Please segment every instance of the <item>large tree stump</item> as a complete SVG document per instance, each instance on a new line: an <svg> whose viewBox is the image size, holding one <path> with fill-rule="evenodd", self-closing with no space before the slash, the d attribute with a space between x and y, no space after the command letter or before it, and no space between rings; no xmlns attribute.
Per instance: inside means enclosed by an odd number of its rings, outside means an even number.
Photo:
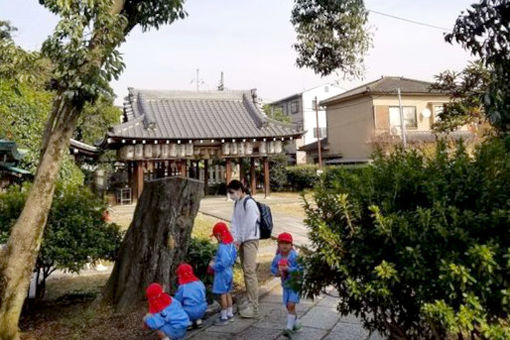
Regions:
<svg viewBox="0 0 510 340"><path fill-rule="evenodd" d="M194 220L199 208L199 204L203 194L203 183L198 181L176 177L147 182L137 204L132 222L125 236L111 275L107 283L103 297L104 300L113 304L118 312L124 312L137 305L144 297L146 287L153 282L161 283L167 290L174 284L176 267L184 258L188 249Z"/></svg>

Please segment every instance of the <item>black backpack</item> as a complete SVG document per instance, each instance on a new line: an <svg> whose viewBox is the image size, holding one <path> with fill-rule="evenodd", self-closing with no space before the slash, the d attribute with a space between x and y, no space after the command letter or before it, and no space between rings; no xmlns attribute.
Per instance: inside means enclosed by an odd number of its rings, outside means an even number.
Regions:
<svg viewBox="0 0 510 340"><path fill-rule="evenodd" d="M267 239L271 238L272 231L273 227L273 223L271 211L270 207L262 203L255 200L252 196L248 196L244 201L243 205L246 210L246 204L249 199L252 199L256 203L260 213L259 227L260 239Z"/></svg>

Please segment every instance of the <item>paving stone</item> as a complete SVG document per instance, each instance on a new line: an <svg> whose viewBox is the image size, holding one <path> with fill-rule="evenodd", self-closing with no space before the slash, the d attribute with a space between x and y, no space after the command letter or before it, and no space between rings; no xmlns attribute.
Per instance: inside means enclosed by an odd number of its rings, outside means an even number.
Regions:
<svg viewBox="0 0 510 340"><path fill-rule="evenodd" d="M267 295L260 300L261 303L273 303L282 305L282 291L280 286L279 289L276 289L267 294Z"/></svg>
<svg viewBox="0 0 510 340"><path fill-rule="evenodd" d="M235 336L233 339L252 340L270 340L275 339L281 334L281 330L269 329L268 328L250 327L245 331L240 334Z"/></svg>
<svg viewBox="0 0 510 340"><path fill-rule="evenodd" d="M357 324L361 324L361 319L357 317L353 314L349 314L345 316L340 316L340 320L338 320L342 323L348 323Z"/></svg>
<svg viewBox="0 0 510 340"><path fill-rule="evenodd" d="M335 340L339 339L346 340L357 340L368 339L369 335L368 331L362 328L361 324L343 323L338 323L331 331L331 333L323 340Z"/></svg>
<svg viewBox="0 0 510 340"><path fill-rule="evenodd" d="M302 325L322 329L331 329L336 324L339 319L340 315L336 310L332 308L320 307L313 307L305 316L301 318Z"/></svg>
<svg viewBox="0 0 510 340"><path fill-rule="evenodd" d="M287 319L287 313L285 308L281 305L274 304L270 303L263 303L260 305L263 316L264 317L253 326L255 327L277 329L281 330L285 327ZM302 316L306 311L299 307L297 308L298 317L302 317Z"/></svg>
<svg viewBox="0 0 510 340"><path fill-rule="evenodd" d="M254 324L257 320L251 319L243 319L237 316L234 322L230 323L227 325L221 326L213 325L206 330L205 332L210 332L229 333L236 334L241 332L250 326Z"/></svg>
<svg viewBox="0 0 510 340"><path fill-rule="evenodd" d="M323 299L318 302L317 306L324 307L332 308L336 309L338 305L339 301L339 298L329 296L325 296Z"/></svg>
<svg viewBox="0 0 510 340"><path fill-rule="evenodd" d="M318 340L323 338L327 333L327 332L328 331L309 327L303 327L300 331L296 333L292 336L292 340ZM276 339L278 340L288 340L288 338L282 335L281 336Z"/></svg>
<svg viewBox="0 0 510 340"><path fill-rule="evenodd" d="M199 340L215 340L232 339L233 335L226 333L205 332L199 332L201 333L194 334L186 338L186 339Z"/></svg>

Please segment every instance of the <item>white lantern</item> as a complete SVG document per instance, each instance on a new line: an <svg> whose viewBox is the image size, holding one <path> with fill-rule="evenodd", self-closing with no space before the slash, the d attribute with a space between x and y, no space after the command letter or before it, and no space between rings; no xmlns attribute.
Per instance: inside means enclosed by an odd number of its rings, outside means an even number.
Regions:
<svg viewBox="0 0 510 340"><path fill-rule="evenodd" d="M130 145L129 146L125 146L120 149L120 159L125 160L130 160L134 158L134 146Z"/></svg>
<svg viewBox="0 0 510 340"><path fill-rule="evenodd" d="M237 155L238 153L238 147L237 149L238 144L236 143L230 143L230 154L233 155Z"/></svg>
<svg viewBox="0 0 510 340"><path fill-rule="evenodd" d="M152 150L153 158L160 158L161 156L161 145L157 144L156 144L152 146Z"/></svg>
<svg viewBox="0 0 510 340"><path fill-rule="evenodd" d="M230 155L230 143L223 143L222 146L222 154L225 155Z"/></svg>
<svg viewBox="0 0 510 340"><path fill-rule="evenodd" d="M177 147L177 153L178 157L183 158L186 156L186 150L184 145L180 144Z"/></svg>
<svg viewBox="0 0 510 340"><path fill-rule="evenodd" d="M252 142L249 142L245 143L245 153L246 155L250 155L253 154L253 144Z"/></svg>
<svg viewBox="0 0 510 340"><path fill-rule="evenodd" d="M135 155L134 155L137 160L143 159L143 145L141 144L136 144L135 147Z"/></svg>
<svg viewBox="0 0 510 340"><path fill-rule="evenodd" d="M277 141L275 142L274 143L274 152L277 153L281 153L282 151L282 141Z"/></svg>
<svg viewBox="0 0 510 340"><path fill-rule="evenodd" d="M163 144L161 147L161 158L163 158L165 159L169 157L169 151L170 147L169 144Z"/></svg>
<svg viewBox="0 0 510 340"><path fill-rule="evenodd" d="M169 150L169 157L173 158L177 157L177 145L173 143L171 145L170 143Z"/></svg>
<svg viewBox="0 0 510 340"><path fill-rule="evenodd" d="M260 142L259 145L259 153L263 155L267 153L267 143L265 142Z"/></svg>
<svg viewBox="0 0 510 340"><path fill-rule="evenodd" d="M268 153L270 154L274 154L275 152L275 142L271 141L270 143L269 141L268 149Z"/></svg>
<svg viewBox="0 0 510 340"><path fill-rule="evenodd" d="M144 145L144 158L152 158L152 145L148 144Z"/></svg>
<svg viewBox="0 0 510 340"><path fill-rule="evenodd" d="M245 154L245 143L239 143L238 146L238 152L239 156L244 156Z"/></svg>
<svg viewBox="0 0 510 340"><path fill-rule="evenodd" d="M190 157L193 156L194 151L194 147L193 144L187 143L189 144L185 144L185 153L186 157Z"/></svg>

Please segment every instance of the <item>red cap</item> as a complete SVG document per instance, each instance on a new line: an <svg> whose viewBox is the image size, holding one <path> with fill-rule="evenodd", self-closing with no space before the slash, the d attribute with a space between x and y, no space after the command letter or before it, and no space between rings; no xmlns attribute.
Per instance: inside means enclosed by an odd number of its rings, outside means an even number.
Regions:
<svg viewBox="0 0 510 340"><path fill-rule="evenodd" d="M172 298L167 294L163 292L162 286L157 283L151 283L146 290L146 294L149 304L149 313L153 314L161 312L163 310L172 303Z"/></svg>
<svg viewBox="0 0 510 340"><path fill-rule="evenodd" d="M282 242L293 243L293 238L291 234L286 232L279 234L277 240L278 242Z"/></svg>
<svg viewBox="0 0 510 340"><path fill-rule="evenodd" d="M211 236L216 236L214 235L219 234L221 237L221 242L225 244L228 244L233 242L233 238L230 232L226 223L222 222L218 222L214 225L213 230L213 232Z"/></svg>
<svg viewBox="0 0 510 340"><path fill-rule="evenodd" d="M192 266L186 263L181 263L178 267L176 271L176 274L178 278L178 281L180 285L200 280L194 275L194 272Z"/></svg>

